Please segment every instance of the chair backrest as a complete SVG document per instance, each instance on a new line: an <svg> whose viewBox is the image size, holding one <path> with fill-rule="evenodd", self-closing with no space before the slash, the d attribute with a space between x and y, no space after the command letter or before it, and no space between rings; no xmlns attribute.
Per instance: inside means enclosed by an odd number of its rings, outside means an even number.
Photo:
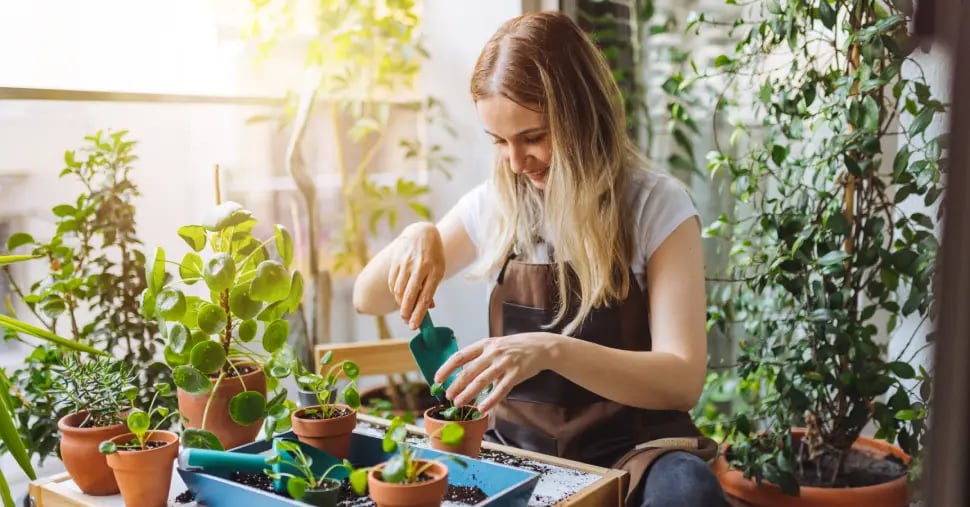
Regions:
<svg viewBox="0 0 970 507"><path fill-rule="evenodd" d="M323 345L317 345L314 350L314 360L316 365L328 350L333 352L331 364L335 364L346 359L352 360L358 364L361 376L396 374L414 372L418 371L417 365L411 354L409 347L409 339L395 339Z"/></svg>

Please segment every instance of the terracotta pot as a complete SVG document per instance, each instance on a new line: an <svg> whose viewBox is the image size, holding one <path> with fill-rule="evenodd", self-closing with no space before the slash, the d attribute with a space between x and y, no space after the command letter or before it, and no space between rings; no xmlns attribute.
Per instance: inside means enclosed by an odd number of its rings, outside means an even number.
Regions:
<svg viewBox="0 0 970 507"><path fill-rule="evenodd" d="M412 484L395 484L384 482L381 478L381 470L385 467L383 463L371 469L368 474L368 485L369 497L380 507L436 507L440 506L447 491L448 479L448 470L446 466L435 461L426 472L432 479L428 481ZM418 463L424 464L428 461L418 460Z"/></svg>
<svg viewBox="0 0 970 507"><path fill-rule="evenodd" d="M205 408L210 396L215 396L210 406L205 429L213 433L227 450L254 441L261 428L263 419L246 426L240 425L233 421L229 413L229 403L234 396L246 390L259 392L265 397L267 393L265 373L257 365L242 363L236 367L245 366L252 367L257 369L239 377L225 378L220 382L217 390L201 395L193 395L178 388L177 393L179 410L183 419L183 428L201 428Z"/></svg>
<svg viewBox="0 0 970 507"><path fill-rule="evenodd" d="M341 460L349 458L352 433L357 421L357 412L346 405L336 404L332 406L351 411L349 414L329 419L308 419L300 417L309 409L319 409L319 406L302 408L296 411L291 415L292 429L300 441L326 452Z"/></svg>
<svg viewBox="0 0 970 507"><path fill-rule="evenodd" d="M745 479L741 471L730 468L723 454L714 462L714 471L726 493L754 507L905 507L910 504L908 487L906 475L885 483L864 487L842 488L800 487L800 494L796 497L783 494L778 486L763 481L761 488L752 480ZM898 447L885 442L865 437L859 437L852 448L880 457L893 455L908 465L910 457ZM792 430L793 437L804 436L805 430Z"/></svg>
<svg viewBox="0 0 970 507"><path fill-rule="evenodd" d="M462 441L457 445L448 445L441 441L440 430L450 421L434 418L430 414L443 408L441 405L427 409L424 414L425 429L431 441L431 445L433 449L460 454L474 458L478 458L480 454L481 443L488 426L488 419L485 415L470 421L453 421L464 429L464 435ZM472 406L464 406L468 408L476 408Z"/></svg>
<svg viewBox="0 0 970 507"><path fill-rule="evenodd" d="M165 442L164 446L142 450L119 450L115 453L106 456L108 465L113 469L125 505L144 507L163 507L167 506L174 460L179 452L179 436L174 433L160 430L149 433L148 440ZM118 445L125 444L134 439L134 434L127 433L110 439Z"/></svg>
<svg viewBox="0 0 970 507"><path fill-rule="evenodd" d="M77 426L86 418L87 412L80 412L65 416L58 421L58 428L61 432L60 449L61 457L67 471L76 485L87 495L102 496L117 494L119 489L113 473L106 461L105 456L98 451L101 442L129 432L126 422L104 427L81 428Z"/></svg>

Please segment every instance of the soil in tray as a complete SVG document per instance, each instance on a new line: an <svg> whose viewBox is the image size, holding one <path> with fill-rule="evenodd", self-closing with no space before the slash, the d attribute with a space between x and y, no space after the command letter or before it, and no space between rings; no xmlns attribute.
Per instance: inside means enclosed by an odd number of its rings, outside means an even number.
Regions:
<svg viewBox="0 0 970 507"><path fill-rule="evenodd" d="M462 487L449 485L445 500L450 503L466 505L474 505L486 499L487 495L478 487ZM273 480L261 473L248 473L232 472L229 477L232 481L279 495L286 498L291 498L286 492L276 493L273 487ZM367 496L361 497L356 495L351 488L348 480L343 480L337 502L337 507L371 507L375 505Z"/></svg>
<svg viewBox="0 0 970 507"><path fill-rule="evenodd" d="M334 408L331 417L327 418L323 417L321 413L315 412L310 414L304 413L299 415L300 419L314 420L327 419L332 419L348 415L352 412L350 410L339 408Z"/></svg>

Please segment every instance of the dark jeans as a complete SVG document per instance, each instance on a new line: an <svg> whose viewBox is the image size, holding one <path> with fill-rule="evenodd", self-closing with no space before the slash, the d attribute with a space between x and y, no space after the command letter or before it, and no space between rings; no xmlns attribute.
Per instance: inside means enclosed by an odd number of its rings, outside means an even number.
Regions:
<svg viewBox="0 0 970 507"><path fill-rule="evenodd" d="M701 459L691 454L683 452L668 452L653 463L639 487L642 494L640 507L728 507L727 503L719 483L708 464Z"/></svg>

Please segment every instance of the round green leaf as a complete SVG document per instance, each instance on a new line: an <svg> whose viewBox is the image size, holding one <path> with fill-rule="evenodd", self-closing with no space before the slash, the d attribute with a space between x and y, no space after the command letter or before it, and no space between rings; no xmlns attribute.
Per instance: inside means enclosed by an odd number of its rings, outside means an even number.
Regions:
<svg viewBox="0 0 970 507"><path fill-rule="evenodd" d="M403 483L406 477L406 464L401 454L395 454L386 462L381 474L384 482L393 483Z"/></svg>
<svg viewBox="0 0 970 507"><path fill-rule="evenodd" d="M100 444L98 449L101 454L113 454L117 452L117 447L115 443L109 440L110 441L104 441Z"/></svg>
<svg viewBox="0 0 970 507"><path fill-rule="evenodd" d="M209 231L221 231L229 227L243 223L251 218L251 213L236 202L226 201L211 209L202 225Z"/></svg>
<svg viewBox="0 0 970 507"><path fill-rule="evenodd" d="M179 268L180 277L184 280L190 280L185 282L190 285L195 283L197 279L202 277L203 265L201 257L195 253L189 252L184 256Z"/></svg>
<svg viewBox="0 0 970 507"><path fill-rule="evenodd" d="M268 415L276 419L281 420L289 418L289 409L284 403L280 403L270 407L268 411Z"/></svg>
<svg viewBox="0 0 970 507"><path fill-rule="evenodd" d="M250 290L250 298L259 301L267 302L271 303L283 300L288 297L290 290L290 275L284 266L276 261L268 260L261 262L257 268L255 277L251 283Z"/></svg>
<svg viewBox="0 0 970 507"><path fill-rule="evenodd" d="M222 307L209 303L204 303L198 313L198 327L209 334L215 334L220 332L225 329L227 316Z"/></svg>
<svg viewBox="0 0 970 507"><path fill-rule="evenodd" d="M262 302L254 301L250 298L248 293L249 287L246 285L238 285L231 290L230 295L230 309L233 314L242 319L250 319L256 316L262 308Z"/></svg>
<svg viewBox="0 0 970 507"><path fill-rule="evenodd" d="M171 389L170 384L162 382L153 384L153 389L161 396L166 396L171 393Z"/></svg>
<svg viewBox="0 0 970 507"><path fill-rule="evenodd" d="M170 346L172 351L178 354L183 354L187 349L186 347L189 343L191 335L189 329L185 325L180 322L178 322L171 325L168 332Z"/></svg>
<svg viewBox="0 0 970 507"><path fill-rule="evenodd" d="M277 250L282 260L284 266L288 268L291 263L293 255L293 246L290 234L284 226L277 224L275 227L275 242Z"/></svg>
<svg viewBox="0 0 970 507"><path fill-rule="evenodd" d="M188 393L198 395L207 393L210 389L212 384L208 377L192 366L176 366L173 371L173 379L176 386Z"/></svg>
<svg viewBox="0 0 970 507"><path fill-rule="evenodd" d="M304 288L304 283L302 275L298 271L294 271L292 275L289 294L286 301L287 311L291 313L296 311L302 301Z"/></svg>
<svg viewBox="0 0 970 507"><path fill-rule="evenodd" d="M284 320L278 320L269 324L264 331L262 339L262 343L265 350L270 353L274 352L280 348L286 341L289 331L289 323Z"/></svg>
<svg viewBox="0 0 970 507"><path fill-rule="evenodd" d="M137 435L144 434L149 429L150 423L150 419L146 413L138 409L133 409L127 417L127 423L130 430Z"/></svg>
<svg viewBox="0 0 970 507"><path fill-rule="evenodd" d="M238 338L243 342L251 342L255 337L258 330L258 323L251 319L241 322L237 328L238 334Z"/></svg>
<svg viewBox="0 0 970 507"><path fill-rule="evenodd" d="M155 305L156 297L153 292L146 288L142 292L140 302L140 312L147 320L153 320L155 316Z"/></svg>
<svg viewBox="0 0 970 507"><path fill-rule="evenodd" d="M357 495L363 496L367 492L368 470L366 469L354 469L350 475L350 481L352 488Z"/></svg>
<svg viewBox="0 0 970 507"><path fill-rule="evenodd" d="M209 374L213 374L217 372L225 365L226 357L224 348L219 342L208 340L197 344L191 349L190 356L190 363L197 369L203 373Z"/></svg>
<svg viewBox="0 0 970 507"><path fill-rule="evenodd" d="M286 306L280 301L267 305L260 313L257 317L257 320L263 322L271 322L282 318L286 310Z"/></svg>
<svg viewBox="0 0 970 507"><path fill-rule="evenodd" d="M165 288L158 294L155 307L160 316L168 321L178 321L183 317L186 311L186 302L184 294L180 290L169 288Z"/></svg>
<svg viewBox="0 0 970 507"><path fill-rule="evenodd" d="M299 477L291 477L287 482L287 491L292 498L299 500L304 497L308 485L306 481Z"/></svg>
<svg viewBox="0 0 970 507"><path fill-rule="evenodd" d="M458 445L464 437L464 430L462 426L451 422L444 425L441 430L440 438L443 443L447 445Z"/></svg>
<svg viewBox="0 0 970 507"><path fill-rule="evenodd" d="M233 397L230 401L230 415L233 421L244 426L252 424L264 417L266 402L265 398L261 393L253 391L245 391Z"/></svg>
<svg viewBox="0 0 970 507"><path fill-rule="evenodd" d="M321 357L320 361L320 365L327 365L331 361L333 356L333 352L332 351L328 351Z"/></svg>
<svg viewBox="0 0 970 507"><path fill-rule="evenodd" d="M212 292L221 292L231 287L234 281L235 275L235 266L231 257L225 253L217 253L206 262L203 271L203 276L207 285Z"/></svg>
<svg viewBox="0 0 970 507"><path fill-rule="evenodd" d="M348 386L343 392L344 399L346 404L353 409L357 409L361 406L360 398L359 394L357 390L354 386Z"/></svg>
<svg viewBox="0 0 970 507"><path fill-rule="evenodd" d="M171 348L171 343L165 346L163 353L165 361L168 366L174 368L188 363L188 354L175 352Z"/></svg>
<svg viewBox="0 0 970 507"><path fill-rule="evenodd" d="M188 226L184 226L178 229L178 234L195 252L199 252L205 247L206 241L206 231L202 226L194 225L190 225Z"/></svg>
<svg viewBox="0 0 970 507"><path fill-rule="evenodd" d="M122 391L123 396L130 401L134 400L138 393L138 389L136 386L128 385L123 388Z"/></svg>
<svg viewBox="0 0 970 507"><path fill-rule="evenodd" d="M191 448L206 449L222 451L224 448L216 436L211 432L204 430L192 428L187 428L183 430L181 437L181 445L185 448Z"/></svg>
<svg viewBox="0 0 970 507"><path fill-rule="evenodd" d="M444 394L444 388L442 384L440 383L434 383L430 388L430 394L433 396L437 397L442 394Z"/></svg>
<svg viewBox="0 0 970 507"><path fill-rule="evenodd" d="M6 247L7 251L12 251L17 248L24 245L31 244L35 242L34 238L30 234L19 232L11 235L7 240Z"/></svg>
<svg viewBox="0 0 970 507"><path fill-rule="evenodd" d="M156 295L163 287L165 280L165 254L163 248L157 247L154 256L146 265L147 287Z"/></svg>
<svg viewBox="0 0 970 507"><path fill-rule="evenodd" d="M343 362L342 368L347 377L351 379L357 379L359 375L359 366L353 361L348 360Z"/></svg>

